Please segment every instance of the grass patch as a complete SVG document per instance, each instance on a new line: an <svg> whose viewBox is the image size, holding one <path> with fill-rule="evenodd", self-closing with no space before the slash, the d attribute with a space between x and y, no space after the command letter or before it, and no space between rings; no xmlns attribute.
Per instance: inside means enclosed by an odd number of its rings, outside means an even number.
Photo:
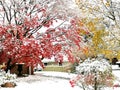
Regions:
<svg viewBox="0 0 120 90"><path fill-rule="evenodd" d="M43 70L44 71L52 71L65 72L73 72L74 69L73 64L69 63L64 63L62 64L64 65L60 66L57 64L51 64L46 66Z"/></svg>

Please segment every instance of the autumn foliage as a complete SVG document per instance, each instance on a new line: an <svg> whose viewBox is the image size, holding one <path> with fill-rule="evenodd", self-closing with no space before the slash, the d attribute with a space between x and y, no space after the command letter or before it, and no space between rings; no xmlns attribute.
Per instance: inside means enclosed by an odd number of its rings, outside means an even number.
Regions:
<svg viewBox="0 0 120 90"><path fill-rule="evenodd" d="M80 49L80 45L79 43L81 42L80 31L78 34L78 30L79 26L75 25L78 23L78 20L76 20L77 16L76 18L72 17L69 20L65 18L63 20L60 15L56 15L56 17L52 17L51 15L53 12L51 13L47 11L48 9L47 4L44 4L47 6L40 6L41 3L37 4L39 3L28 2L25 0L22 1L24 2L16 2L16 0L13 0L8 8L6 8L5 4L3 4L7 2L1 1L0 2L2 7L2 11L1 12L5 14L5 19L4 19L1 21L7 21L2 24L4 25L0 25L0 63L4 63L3 62L7 63L8 66L14 65L16 63L24 63L27 65L32 65L34 66L38 64L39 63L43 68L42 60L45 58L50 58L53 56L54 56L56 60L62 62L63 60L63 55L64 55L68 56L68 60L73 63L76 59L72 56L71 49L74 45L77 45ZM55 27L51 27L55 24L53 23L58 23L61 19L62 21L62 23ZM11 9L14 13L13 14L10 12L7 11ZM15 7L19 7L16 5L21 5L21 7L17 8ZM66 20L67 24L63 24ZM28 6L31 5L31 7Z"/></svg>

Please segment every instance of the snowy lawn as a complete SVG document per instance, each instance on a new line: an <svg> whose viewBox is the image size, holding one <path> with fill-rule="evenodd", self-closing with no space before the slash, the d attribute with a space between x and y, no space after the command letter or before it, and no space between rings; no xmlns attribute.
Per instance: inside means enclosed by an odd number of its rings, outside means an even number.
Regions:
<svg viewBox="0 0 120 90"><path fill-rule="evenodd" d="M60 72L46 72L40 71L42 72L36 72L35 75L29 75L29 77L16 78L18 79L16 80L17 86L14 88L4 88L0 87L0 90L20 90L24 89L35 90L83 90L81 89L77 86L76 86L73 88L71 87L69 83L69 79L75 76L75 74L72 74ZM113 72L116 76L116 78L117 76L119 80L120 78L119 73L120 75L120 70L114 70ZM120 90L120 87L115 87L114 90ZM105 88L105 90L113 90L113 88ZM120 84L120 82L116 81L115 84Z"/></svg>

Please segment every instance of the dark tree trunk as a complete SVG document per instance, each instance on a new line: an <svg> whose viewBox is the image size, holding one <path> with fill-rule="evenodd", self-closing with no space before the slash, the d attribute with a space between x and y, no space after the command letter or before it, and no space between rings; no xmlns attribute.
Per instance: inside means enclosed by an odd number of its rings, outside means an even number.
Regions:
<svg viewBox="0 0 120 90"><path fill-rule="evenodd" d="M11 64L12 59L10 58L9 58L6 65L6 69L5 70L7 74L8 70L11 70L15 65L15 63Z"/></svg>
<svg viewBox="0 0 120 90"><path fill-rule="evenodd" d="M6 70L5 70L7 74L8 70L11 70L11 65L10 64L12 60L13 59L9 58L7 63L6 66Z"/></svg>

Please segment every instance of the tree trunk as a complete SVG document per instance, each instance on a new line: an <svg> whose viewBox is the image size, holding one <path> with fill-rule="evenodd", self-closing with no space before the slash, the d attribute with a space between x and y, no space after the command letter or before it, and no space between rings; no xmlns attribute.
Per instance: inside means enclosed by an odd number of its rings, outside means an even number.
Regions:
<svg viewBox="0 0 120 90"><path fill-rule="evenodd" d="M7 62L5 71L7 74L8 70L11 70L15 65L15 63L11 64L12 60L10 57Z"/></svg>
<svg viewBox="0 0 120 90"><path fill-rule="evenodd" d="M94 90L97 90L97 78L95 76L95 81Z"/></svg>
<svg viewBox="0 0 120 90"><path fill-rule="evenodd" d="M12 60L13 59L9 58L7 63L6 66L6 70L5 70L7 74L8 70L11 70L11 65L10 64Z"/></svg>

